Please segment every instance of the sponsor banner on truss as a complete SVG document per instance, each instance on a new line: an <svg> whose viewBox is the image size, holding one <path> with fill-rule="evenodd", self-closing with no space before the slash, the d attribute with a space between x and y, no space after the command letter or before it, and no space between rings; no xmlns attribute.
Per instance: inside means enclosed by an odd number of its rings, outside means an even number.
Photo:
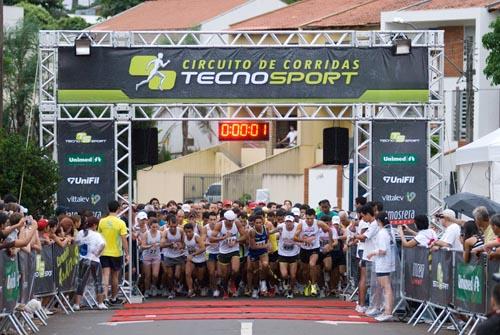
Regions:
<svg viewBox="0 0 500 335"><path fill-rule="evenodd" d="M380 201L384 204L384 209L387 213L392 224L412 224L416 215L427 213L427 121L409 121L375 120L372 127L372 188L373 200Z"/></svg>
<svg viewBox="0 0 500 335"><path fill-rule="evenodd" d="M58 205L66 207L71 214L87 209L92 211L98 218L107 212L107 203L114 198L114 159L114 151L115 141L113 121L57 121L57 152L61 179L59 185L57 197Z"/></svg>
<svg viewBox="0 0 500 335"><path fill-rule="evenodd" d="M57 103L112 103L233 102L312 102L316 103L391 102L429 102L428 65L428 49L424 47L414 47L409 55L393 55L391 48L319 47L211 47L189 48L110 48L98 47L92 48L90 56L76 56L73 47L59 47L58 52Z"/></svg>

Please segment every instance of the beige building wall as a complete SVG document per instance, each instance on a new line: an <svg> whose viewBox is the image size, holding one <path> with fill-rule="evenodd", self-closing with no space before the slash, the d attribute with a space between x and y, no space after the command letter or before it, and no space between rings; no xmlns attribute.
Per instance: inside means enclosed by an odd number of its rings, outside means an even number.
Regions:
<svg viewBox="0 0 500 335"><path fill-rule="evenodd" d="M159 199L161 203L165 203L170 200L183 201L183 178L184 174L181 172L169 171L171 172L157 171L149 171L139 170L137 173L137 198L135 201L139 203L147 203L151 198L155 197Z"/></svg>
<svg viewBox="0 0 500 335"><path fill-rule="evenodd" d="M270 193L270 199L275 202L282 203L286 200L292 201L292 203L303 202L304 194L304 174L264 174L262 180L262 188L269 189Z"/></svg>
<svg viewBox="0 0 500 335"><path fill-rule="evenodd" d="M242 148L241 151L241 162L243 167L256 163L265 159L266 157L266 148Z"/></svg>

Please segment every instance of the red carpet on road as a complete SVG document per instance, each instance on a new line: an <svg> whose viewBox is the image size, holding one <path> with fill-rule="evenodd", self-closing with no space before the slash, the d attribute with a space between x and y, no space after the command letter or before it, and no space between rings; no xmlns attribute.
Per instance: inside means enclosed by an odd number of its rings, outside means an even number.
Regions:
<svg viewBox="0 0 500 335"><path fill-rule="evenodd" d="M262 319L285 320L328 321L359 322L375 322L374 319L358 313L354 310L355 304L351 302L332 300L300 299L292 300L279 299L253 300L249 299L215 300L181 300L150 302L141 304L127 304L123 310L116 311L109 322L116 322L177 320L204 320L237 319Z"/></svg>

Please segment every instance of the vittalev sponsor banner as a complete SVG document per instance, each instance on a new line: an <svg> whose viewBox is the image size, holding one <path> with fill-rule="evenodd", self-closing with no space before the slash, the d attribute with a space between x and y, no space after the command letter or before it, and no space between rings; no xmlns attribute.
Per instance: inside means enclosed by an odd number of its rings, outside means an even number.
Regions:
<svg viewBox="0 0 500 335"><path fill-rule="evenodd" d="M439 250L432 253L432 260L430 284L429 301L442 306L446 306L452 302L453 292L453 252L445 250Z"/></svg>
<svg viewBox="0 0 500 335"><path fill-rule="evenodd" d="M396 121L381 120L373 122L372 129L372 189L373 199L382 202L391 222L395 224L412 224L416 215L427 213L427 121Z"/></svg>
<svg viewBox="0 0 500 335"><path fill-rule="evenodd" d="M486 283L485 278L485 266L486 262L483 257L471 259L470 263L468 264L463 261L463 255L461 251L455 255L456 263L454 292L455 291L454 297L455 297L454 305L464 310L481 313L486 313L486 304L485 287Z"/></svg>
<svg viewBox="0 0 500 335"><path fill-rule="evenodd" d="M58 137L58 159L61 178L58 191L58 204L67 207L72 214L85 209L93 211L97 218L106 213L108 200L114 199L114 126L113 121L79 121L75 122L69 121L58 121L57 127Z"/></svg>
<svg viewBox="0 0 500 335"><path fill-rule="evenodd" d="M33 277L33 294L38 295L48 294L52 293L56 291L55 282L55 276L53 254L53 245L42 246L42 250L40 254L36 254L34 261L35 265L35 271Z"/></svg>
<svg viewBox="0 0 500 335"><path fill-rule="evenodd" d="M59 291L65 292L75 290L76 277L77 273L77 267L79 260L79 250L78 245L74 244L63 248L56 246L54 248L54 255L56 275L56 285Z"/></svg>
<svg viewBox="0 0 500 335"><path fill-rule="evenodd" d="M0 257L2 258L2 276L0 279L2 282L1 286L2 288L1 292L2 294L1 298L2 300L2 310L7 313L14 311L18 301L20 293L20 276L17 259L17 255L13 258L8 256L6 251L2 250L0 253Z"/></svg>
<svg viewBox="0 0 500 335"><path fill-rule="evenodd" d="M284 47L276 48L253 47L201 48L93 48L89 57L75 56L74 47L60 47L58 51L58 103L119 102L153 103L176 102L376 102L427 102L429 98L428 81L428 49L421 47L412 48L411 54L394 56L390 48Z"/></svg>
<svg viewBox="0 0 500 335"><path fill-rule="evenodd" d="M421 247L416 247L414 248L406 248L403 250L404 254L404 258L403 262L404 268L404 288L405 296L416 300L425 301L429 299L429 291L430 275L428 261L429 249Z"/></svg>

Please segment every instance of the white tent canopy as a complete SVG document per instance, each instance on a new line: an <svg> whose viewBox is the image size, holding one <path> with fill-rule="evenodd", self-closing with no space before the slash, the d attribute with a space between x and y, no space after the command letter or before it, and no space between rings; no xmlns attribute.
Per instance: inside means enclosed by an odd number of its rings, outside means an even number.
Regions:
<svg viewBox="0 0 500 335"><path fill-rule="evenodd" d="M488 197L493 200L500 201L500 128L489 134L463 147L457 149L455 157L456 161L458 176L458 187L459 191L468 192Z"/></svg>
<svg viewBox="0 0 500 335"><path fill-rule="evenodd" d="M479 162L487 162L491 161L495 162L500 162L500 128L465 146L457 149L456 154L456 164L459 165L469 164Z"/></svg>

